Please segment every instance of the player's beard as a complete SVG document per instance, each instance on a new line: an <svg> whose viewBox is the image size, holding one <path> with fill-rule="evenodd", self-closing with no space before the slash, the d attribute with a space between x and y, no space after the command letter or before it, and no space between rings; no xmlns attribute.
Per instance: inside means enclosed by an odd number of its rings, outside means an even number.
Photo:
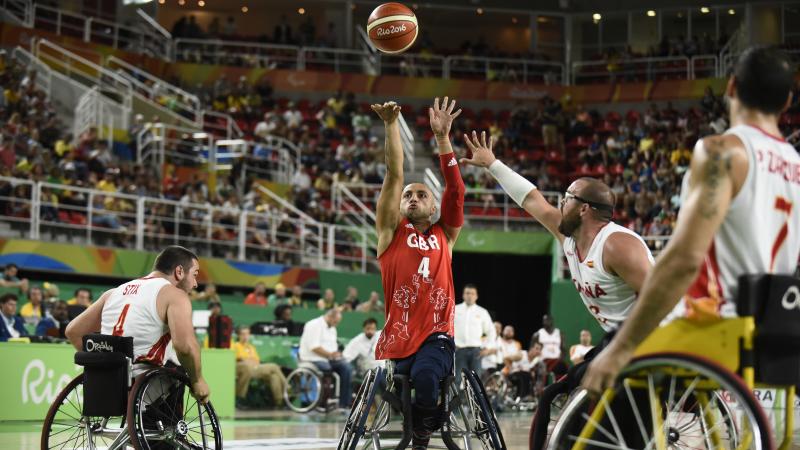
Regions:
<svg viewBox="0 0 800 450"><path fill-rule="evenodd" d="M188 277L185 277L185 278L181 280L177 283L176 287L182 290L188 294L192 292L192 288L190 285Z"/></svg>
<svg viewBox="0 0 800 450"><path fill-rule="evenodd" d="M581 221L580 217L573 218L569 218L565 216L562 216L562 219L558 226L558 231L563 235L570 238L580 225Z"/></svg>

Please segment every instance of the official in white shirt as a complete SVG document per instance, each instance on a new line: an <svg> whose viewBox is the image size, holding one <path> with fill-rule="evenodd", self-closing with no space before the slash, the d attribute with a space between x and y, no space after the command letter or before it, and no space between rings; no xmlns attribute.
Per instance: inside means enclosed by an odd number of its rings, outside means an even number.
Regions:
<svg viewBox="0 0 800 450"><path fill-rule="evenodd" d="M343 358L354 365L358 374L363 374L372 369L383 365L382 361L375 360L375 347L381 333L377 331L377 321L373 318L368 318L363 323L361 333L350 340L343 350Z"/></svg>
<svg viewBox="0 0 800 450"><path fill-rule="evenodd" d="M495 327L487 310L476 304L478 297L477 287L472 284L466 284L462 294L463 302L456 305L454 322L456 351L455 356L456 379L459 380L463 369L475 371L478 376L482 376L481 358L491 351L489 347L482 349L484 342L482 338L486 336L485 342L490 344L496 342L496 332Z"/></svg>
<svg viewBox="0 0 800 450"><path fill-rule="evenodd" d="M300 340L299 357L301 361L313 362L321 371L334 371L340 376L340 390L339 407L348 409L351 399L351 387L352 368L349 362L344 359L338 349L337 332L336 327L342 319L341 312L336 308L331 308L324 315L306 323Z"/></svg>

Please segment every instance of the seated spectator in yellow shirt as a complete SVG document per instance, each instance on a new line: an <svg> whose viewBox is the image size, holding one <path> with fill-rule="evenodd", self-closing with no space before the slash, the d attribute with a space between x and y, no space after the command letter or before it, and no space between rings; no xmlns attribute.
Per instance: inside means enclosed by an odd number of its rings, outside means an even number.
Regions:
<svg viewBox="0 0 800 450"><path fill-rule="evenodd" d="M43 292L40 286L34 286L29 289L28 296L28 302L20 310L20 316L28 323L37 324L44 315L43 312L44 307L43 302Z"/></svg>
<svg viewBox="0 0 800 450"><path fill-rule="evenodd" d="M274 406L281 406L283 402L283 394L286 384L286 379L278 365L273 363L261 363L255 347L249 342L250 330L248 326L239 326L238 331L238 342L233 343L231 347L234 351L236 356L236 395L238 400L243 400L246 396L249 388L249 384L252 379L260 379L268 386L272 396Z"/></svg>

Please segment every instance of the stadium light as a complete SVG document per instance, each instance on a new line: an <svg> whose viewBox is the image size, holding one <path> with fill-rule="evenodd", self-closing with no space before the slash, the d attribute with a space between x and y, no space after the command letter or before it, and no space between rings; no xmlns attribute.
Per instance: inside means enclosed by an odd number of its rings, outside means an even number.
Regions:
<svg viewBox="0 0 800 450"><path fill-rule="evenodd" d="M736 13L734 9L729 9L728 12L729 15L735 15Z"/></svg>
<svg viewBox="0 0 800 450"><path fill-rule="evenodd" d="M706 14L710 12L710 10L709 8L704 6L700 8L701 13Z"/></svg>
<svg viewBox="0 0 800 450"><path fill-rule="evenodd" d="M203 0L199 0L198 2L198 6L200 7L204 7L205 5L205 1Z"/></svg>
<svg viewBox="0 0 800 450"><path fill-rule="evenodd" d="M243 13L247 13L249 10L250 9L246 6L243 6L241 9L241 10Z"/></svg>
<svg viewBox="0 0 800 450"><path fill-rule="evenodd" d="M484 11L483 8L477 8L477 10L476 11L478 15L482 15Z"/></svg>
<svg viewBox="0 0 800 450"><path fill-rule="evenodd" d="M648 10L647 12L647 16L650 17L654 17L656 16L656 12L653 10Z"/></svg>
<svg viewBox="0 0 800 450"><path fill-rule="evenodd" d="M512 17L511 21L512 21L513 24L517 24L518 23L518 19L516 17Z"/></svg>
<svg viewBox="0 0 800 450"><path fill-rule="evenodd" d="M185 4L185 0L179 0L178 3L180 6L184 6Z"/></svg>
<svg viewBox="0 0 800 450"><path fill-rule="evenodd" d="M600 13L594 13L592 16L592 18L595 23L599 22L602 18L602 17Z"/></svg>
<svg viewBox="0 0 800 450"><path fill-rule="evenodd" d="M303 7L299 8L297 12L299 13L297 14L304 15L306 11Z"/></svg>

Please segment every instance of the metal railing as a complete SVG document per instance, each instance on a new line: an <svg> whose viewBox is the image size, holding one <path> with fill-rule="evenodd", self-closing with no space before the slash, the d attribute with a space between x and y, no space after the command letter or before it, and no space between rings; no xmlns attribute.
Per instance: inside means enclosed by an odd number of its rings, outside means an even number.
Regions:
<svg viewBox="0 0 800 450"><path fill-rule="evenodd" d="M509 231L518 228L528 228L532 226L539 227L539 223L505 194L499 187L495 189L477 188L466 188L464 209L465 217L473 225L480 223L498 225L502 225L503 231ZM559 207L562 196L561 192L545 191L540 192L553 207Z"/></svg>
<svg viewBox="0 0 800 450"><path fill-rule="evenodd" d="M130 82L135 92L148 100L161 105L182 117L200 125L202 118L202 106L198 97L147 72L112 55L106 59L105 65L108 69L112 70Z"/></svg>
<svg viewBox="0 0 800 450"><path fill-rule="evenodd" d="M334 183L332 187L332 206L335 216L363 232L370 248L377 248L376 216L374 211L381 185L377 184L357 183Z"/></svg>
<svg viewBox="0 0 800 450"><path fill-rule="evenodd" d="M200 113L200 119L199 121L203 129L217 137L224 137L230 139L243 137L244 133L230 114L221 113L209 110L202 110Z"/></svg>
<svg viewBox="0 0 800 450"><path fill-rule="evenodd" d="M168 60L169 42L162 37L142 28L130 27L96 17L89 17L79 14L39 4L33 4L31 14L30 27L40 30L48 31L60 36L71 36L85 41L146 54Z"/></svg>
<svg viewBox="0 0 800 450"><path fill-rule="evenodd" d="M411 172L415 171L415 142L414 135L401 112L399 117L400 133L404 156L404 161Z"/></svg>
<svg viewBox="0 0 800 450"><path fill-rule="evenodd" d="M449 56L444 59L443 71L446 78L478 78L490 81L500 81L528 83L535 82L549 84L564 83L568 81L565 65L559 62L510 58L498 58L463 56Z"/></svg>
<svg viewBox="0 0 800 450"><path fill-rule="evenodd" d="M44 39L38 39L33 46L35 56L41 61L53 69L63 74L69 78L89 88L98 87L98 93L118 106L117 111L118 117L116 121L120 129L128 129L132 107L133 88L131 82L124 77L96 63L63 48Z"/></svg>
<svg viewBox="0 0 800 450"><path fill-rule="evenodd" d="M301 47L289 45L270 44L213 39L202 39L178 38L173 40L173 47L172 54L176 60L218 65L228 65L299 70Z"/></svg>
<svg viewBox="0 0 800 450"><path fill-rule="evenodd" d="M92 128L96 128L97 132L97 137L106 141L109 149L113 148L113 138L115 126L115 118L118 114L114 110L116 105L98 93L97 87L93 87L80 97L74 113L73 136L80 136L85 132Z"/></svg>
<svg viewBox="0 0 800 450"><path fill-rule="evenodd" d="M29 28L33 27L33 4L31 0L2 0L0 6L5 14L4 15L12 21L22 26Z"/></svg>
<svg viewBox="0 0 800 450"><path fill-rule="evenodd" d="M578 84L590 82L607 82L616 80L625 81L651 81L662 77L685 79L692 79L692 66L689 58L682 56L669 57L639 58L588 61L579 61L573 62L571 69L572 84ZM700 55L704 57L713 57L716 55Z"/></svg>
<svg viewBox="0 0 800 450"><path fill-rule="evenodd" d="M0 186L11 185L10 194L0 196L0 236L11 237L153 251L159 251L166 245L183 245L203 256L307 266L355 270L365 272L374 266L375 256L368 247L366 232L350 226L327 224L288 215L283 211L271 208L259 212L242 210L237 206L221 206L130 195L71 186L4 177L0 177Z"/></svg>

